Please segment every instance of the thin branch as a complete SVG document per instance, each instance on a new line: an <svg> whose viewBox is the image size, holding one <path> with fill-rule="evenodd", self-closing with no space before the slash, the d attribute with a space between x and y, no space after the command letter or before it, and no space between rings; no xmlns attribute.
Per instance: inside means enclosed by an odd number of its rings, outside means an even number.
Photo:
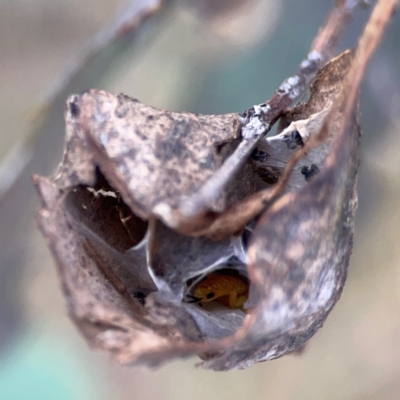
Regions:
<svg viewBox="0 0 400 400"><path fill-rule="evenodd" d="M24 141L18 143L9 154L4 163L0 165L0 227L0 252L1 256L0 269L2 282L18 282L17 278L25 264L26 249L29 242L26 237L30 232L28 228L32 223L32 217L34 205L32 200L34 192L31 179L31 175L33 171L47 174L54 166L59 156L64 138L64 128L62 111L67 94L74 91L80 91L96 83L109 68L116 56L131 45L132 34L136 33L147 19L157 11L163 0L130 0L126 9L107 26L101 29L97 35L85 45L79 55L61 75L58 81L51 89L45 98L46 104L38 110L45 112L32 123L33 128ZM0 301L6 305L8 300L4 298L5 294L0 292ZM118 52L111 57L106 56L113 50ZM95 74L86 72L96 70ZM10 286L10 290L17 291Z"/></svg>
<svg viewBox="0 0 400 400"><path fill-rule="evenodd" d="M331 115L328 115L319 133L315 135L296 153L291 157L276 186L256 193L238 204L234 205L218 217L210 226L205 229L197 231L195 235L206 235L215 239L219 239L225 236L236 232L245 226L247 222L259 214L269 203L274 201L280 196L288 181L292 170L302 157L312 149L322 143L327 136L331 119ZM344 130L346 126L346 119L353 108L364 72L368 61L375 50L383 34L397 3L397 0L380 0L374 10L359 42L352 66L343 89L346 94L338 97L338 101L342 101L346 97L346 108L343 114L344 119L340 129ZM325 30L321 30L314 43L320 43L323 37L327 40ZM338 26L337 19L334 24ZM338 107L332 107L333 111ZM326 31L333 31L329 29Z"/></svg>
<svg viewBox="0 0 400 400"><path fill-rule="evenodd" d="M333 52L339 40L342 28L351 20L353 12L360 7L369 6L370 1L366 0L355 0L351 1L347 0L336 0L336 6L329 15L323 28L319 32L312 44L311 48L319 53L324 53L328 58L324 61L326 62L334 56Z"/></svg>
<svg viewBox="0 0 400 400"><path fill-rule="evenodd" d="M364 77L366 68L368 63L375 51L382 38L385 31L396 9L399 4L399 0L379 0L366 26L362 36L358 44L353 62L352 67L349 73L345 87L351 89L346 95L346 107L344 111L344 115L349 115L354 106L358 96L358 91L361 85L361 82ZM345 126L341 127L344 131Z"/></svg>
<svg viewBox="0 0 400 400"><path fill-rule="evenodd" d="M331 110L335 110L339 104L340 106L345 98L339 123L338 140L335 146L341 146L340 142L345 138L346 128L351 114L356 104L360 87L365 71L367 65L377 46L380 42L390 20L398 5L398 0L379 0L373 11L360 39L349 71L346 77L346 81L340 94ZM240 341L245 339L247 334L251 331L253 325L258 317L257 313L251 313L247 317L242 327L234 335L220 341L218 344L228 347ZM338 150L334 149L327 161L328 166L338 161L336 157ZM332 120L332 115L327 116L325 125L320 131L327 131L327 127ZM310 150L309 140L303 148L302 153ZM265 191L267 197L271 195L271 191ZM289 177L289 165L285 172ZM308 150L303 149L308 146Z"/></svg>
<svg viewBox="0 0 400 400"><path fill-rule="evenodd" d="M128 36L133 30L137 28L161 7L162 0L130 0L116 16L92 38L87 42L83 46L76 56L71 60L54 85L50 89L45 97L45 102L51 102L70 82L73 78L86 64L90 59L94 57L104 48L120 36Z"/></svg>
<svg viewBox="0 0 400 400"><path fill-rule="evenodd" d="M0 200L12 187L21 174L28 170L28 165L32 157L41 157L42 155L35 154L32 149L35 141L39 136L43 136L45 133L39 120L44 120L52 112L50 108L57 99L62 95L64 103L66 95L63 95L71 85L74 80L85 70L91 68L90 64L97 56L112 45L117 40L123 36L129 37L132 32L140 27L146 20L160 9L163 0L130 0L127 4L109 24L104 27L82 47L78 54L71 60L64 70L45 94L41 104L35 110L32 123L41 126L33 129L25 140L18 142L11 151L5 162L0 164ZM12 174L8 171L18 171ZM15 168L12 166L15 162Z"/></svg>
<svg viewBox="0 0 400 400"><path fill-rule="evenodd" d="M236 150L212 176L197 193L182 202L179 207L185 217L189 221L201 211L206 212L209 205L213 203L225 189L262 137L266 135L280 116L305 89L321 66L330 59L339 38L343 33L355 9L361 6L365 6L365 0L338 0L314 40L306 59L300 64L298 72L284 81L273 96L268 102L254 106L239 117L242 128L242 141Z"/></svg>
<svg viewBox="0 0 400 400"><path fill-rule="evenodd" d="M306 59L300 64L298 72L294 76L290 77L283 82L274 95L267 103L270 108L263 114L263 121L269 125L268 131L282 112L289 107L292 103L307 87L313 78L317 70L327 62L334 56L336 47L339 40L342 35L347 24L351 21L353 12L358 8L366 5L366 0L337 0L335 6L330 12L324 23L320 29L312 44Z"/></svg>
<svg viewBox="0 0 400 400"><path fill-rule="evenodd" d="M370 58L374 52L384 33L386 26L395 10L398 0L379 0L365 28L364 32L359 41L351 68L344 86L345 95L337 97L339 102L346 97L346 103L342 118L346 119L354 107L361 81L364 76L365 69ZM319 133L311 138L289 161L277 185L274 189L274 193L265 192L265 196L269 201L280 194L287 183L293 169L300 159L309 151L323 142L327 136L329 131L329 125L332 119L332 115L328 115ZM344 120L342 124L342 130L344 130L346 125ZM332 111L338 108L332 107Z"/></svg>

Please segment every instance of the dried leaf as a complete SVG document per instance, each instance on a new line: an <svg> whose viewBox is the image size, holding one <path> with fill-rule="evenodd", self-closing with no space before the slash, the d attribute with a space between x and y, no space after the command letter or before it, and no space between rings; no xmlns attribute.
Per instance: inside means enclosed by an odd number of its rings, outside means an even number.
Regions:
<svg viewBox="0 0 400 400"><path fill-rule="evenodd" d="M207 353L208 339L220 339L234 334L247 315L242 311L225 309L220 305L203 308L184 301L189 292L190 282L221 268L246 272L245 238L239 235L215 241L202 237L183 236L156 219L161 203L177 208L185 196L195 193L237 144L239 138L234 126L234 116L200 116L171 113L154 109L122 95L116 96L100 91L91 91L80 96L70 97L66 111L67 137L65 156L55 183L45 178L35 178L43 203L40 213L40 223L58 263L71 315L89 340L97 346L113 350L119 359L132 361L139 356L131 348L137 340L135 331L139 329L144 341L149 334L156 349L168 338L172 347L179 341L187 341L187 351ZM249 250L252 293L257 292L258 304L251 313L260 313L260 318L248 333L263 332L263 340L279 327L271 322L271 302L276 309L275 285L286 283L285 273L290 275L290 287L282 287L282 292L292 297L281 299L284 308L293 302L298 308L301 303L313 305L315 312L322 310L310 289L321 288L317 281L322 273L311 265L315 280L307 280L309 297L299 300L295 290L298 286L304 292L307 261L302 268L292 260L286 272L281 271L287 250L290 254L302 244L290 237L289 245L286 231L279 235L278 225L291 230L312 212L315 225L309 228L320 242L323 237L316 228L329 226L326 220L320 222L314 217L319 210L324 215L335 186L325 172L303 187L303 191L292 193L296 198L286 203L288 210L276 212L277 203L266 212L256 230ZM244 366L242 341L207 364L215 369ZM314 187L319 181L323 182L325 197L315 196ZM285 131L277 138L268 139L288 148ZM250 359L260 345L246 339ZM266 222L271 213L274 220L283 213L286 223ZM253 194L255 187L241 188L243 195ZM292 325L294 316L285 309L283 313ZM259 284L269 288L264 299ZM313 249L311 263L325 258L316 257ZM265 320L269 323L260 332L260 323ZM141 356L143 362L149 349L145 347ZM190 345L197 342L203 346L196 350ZM322 112L313 109L312 120ZM241 196L228 198L238 204ZM217 207L227 208L224 198ZM340 87L343 79L337 79L336 84ZM312 133L305 124L304 132ZM273 312L275 319L282 312ZM302 215L297 208L305 207ZM267 251L274 252L265 259ZM305 259L311 255L303 251ZM308 104L315 101L313 94ZM314 149L315 154L320 154L320 149ZM227 366L226 356L232 361ZM242 356L237 357L238 347ZM275 278L266 279L263 274Z"/></svg>
<svg viewBox="0 0 400 400"><path fill-rule="evenodd" d="M34 177L42 205L39 212L39 223L56 260L70 315L93 347L109 350L120 363L158 364L171 358L199 354L205 367L217 370L248 367L255 363L275 358L300 348L323 323L341 293L345 281L351 250L357 199L355 187L357 174L359 135L357 99L361 78L367 61L389 18L391 8L380 1L368 27L378 25L375 35L364 34L354 57L349 50L335 58L318 72L310 88L309 100L286 112L281 122L282 130L276 137L254 139L257 149L246 159L248 125L242 128L236 115L200 116L159 111L127 97L94 90L69 99L66 112L67 134L65 156L56 179ZM256 109L246 122L254 125ZM237 296L248 297L242 308ZM220 176L225 177L219 188L214 184ZM197 289L202 285L209 291L203 293Z"/></svg>
<svg viewBox="0 0 400 400"><path fill-rule="evenodd" d="M66 111L67 131L66 151L58 180L63 187L71 187L79 183L93 185L95 165L98 165L111 185L119 191L127 204L138 217L148 219L152 214L159 217L174 229L180 225L182 216L181 208L187 197L196 192L219 167L238 145L239 135L237 116L233 114L215 116L171 113L150 107L124 95L115 96L103 91L92 90L82 95L70 97ZM245 177L249 179L239 179L240 184L230 190L229 195L230 202L239 200L255 190L250 176ZM219 211L226 207L226 194L207 206L210 210Z"/></svg>

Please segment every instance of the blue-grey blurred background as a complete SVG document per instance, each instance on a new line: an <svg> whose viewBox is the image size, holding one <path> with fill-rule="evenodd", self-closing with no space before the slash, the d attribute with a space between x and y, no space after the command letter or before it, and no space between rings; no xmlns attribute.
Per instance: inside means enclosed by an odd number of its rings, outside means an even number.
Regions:
<svg viewBox="0 0 400 400"><path fill-rule="evenodd" d="M105 354L91 351L67 317L53 262L42 238L35 228L33 210L37 206L29 176L34 173L50 174L61 156L63 128L62 109L67 94L88 89L93 86L115 92L122 91L154 106L170 109L207 113L239 112L268 99L281 81L295 71L334 0L176 0L145 24L135 38L108 47L98 59L87 65L44 111L43 101L71 58L77 54L84 43L106 24L124 2L119 0L0 0L0 348L0 400L154 399L181 400L306 399L400 399L400 45L399 16L395 17L368 69L361 94L361 118L363 133L355 244L347 283L341 299L322 328L309 343L303 354L257 365L245 371L216 373L195 368L196 359L173 362L156 371L118 366ZM353 46L371 10L359 10L340 47ZM35 151L22 150L24 137Z"/></svg>

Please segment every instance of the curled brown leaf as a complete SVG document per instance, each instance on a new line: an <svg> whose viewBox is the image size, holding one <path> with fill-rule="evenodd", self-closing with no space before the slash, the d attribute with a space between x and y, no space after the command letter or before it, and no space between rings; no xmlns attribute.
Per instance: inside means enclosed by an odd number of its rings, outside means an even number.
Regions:
<svg viewBox="0 0 400 400"><path fill-rule="evenodd" d="M64 158L55 180L35 176L35 184L42 202L39 212L39 224L56 261L70 315L92 346L110 351L120 362L156 365L172 357L200 354L206 367L217 370L248 367L255 363L279 357L301 347L323 323L342 291L346 276L353 238L358 160L359 132L357 103L360 83L368 60L381 37L395 7L396 1L379 1L354 53L346 51L320 68L311 84L309 99L290 110L280 109L281 120L281 131L276 137L264 138L265 126L258 126L269 110L266 104L243 116L234 115L206 116L158 110L125 96L94 90L68 98L66 110L67 134ZM209 297L196 294L196 286L209 278L214 285ZM240 294L249 296L244 306L234 306ZM235 285L249 289L240 292Z"/></svg>

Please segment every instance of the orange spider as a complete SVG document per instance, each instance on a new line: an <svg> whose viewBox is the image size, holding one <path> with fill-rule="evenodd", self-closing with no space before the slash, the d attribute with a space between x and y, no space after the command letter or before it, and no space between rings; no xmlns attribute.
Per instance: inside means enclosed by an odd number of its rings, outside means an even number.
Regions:
<svg viewBox="0 0 400 400"><path fill-rule="evenodd" d="M190 303L195 302L205 303L216 300L222 304L232 309L242 309L248 297L249 289L249 284L244 277L218 272L214 272L209 275L196 286L193 292L193 295L188 295Z"/></svg>

